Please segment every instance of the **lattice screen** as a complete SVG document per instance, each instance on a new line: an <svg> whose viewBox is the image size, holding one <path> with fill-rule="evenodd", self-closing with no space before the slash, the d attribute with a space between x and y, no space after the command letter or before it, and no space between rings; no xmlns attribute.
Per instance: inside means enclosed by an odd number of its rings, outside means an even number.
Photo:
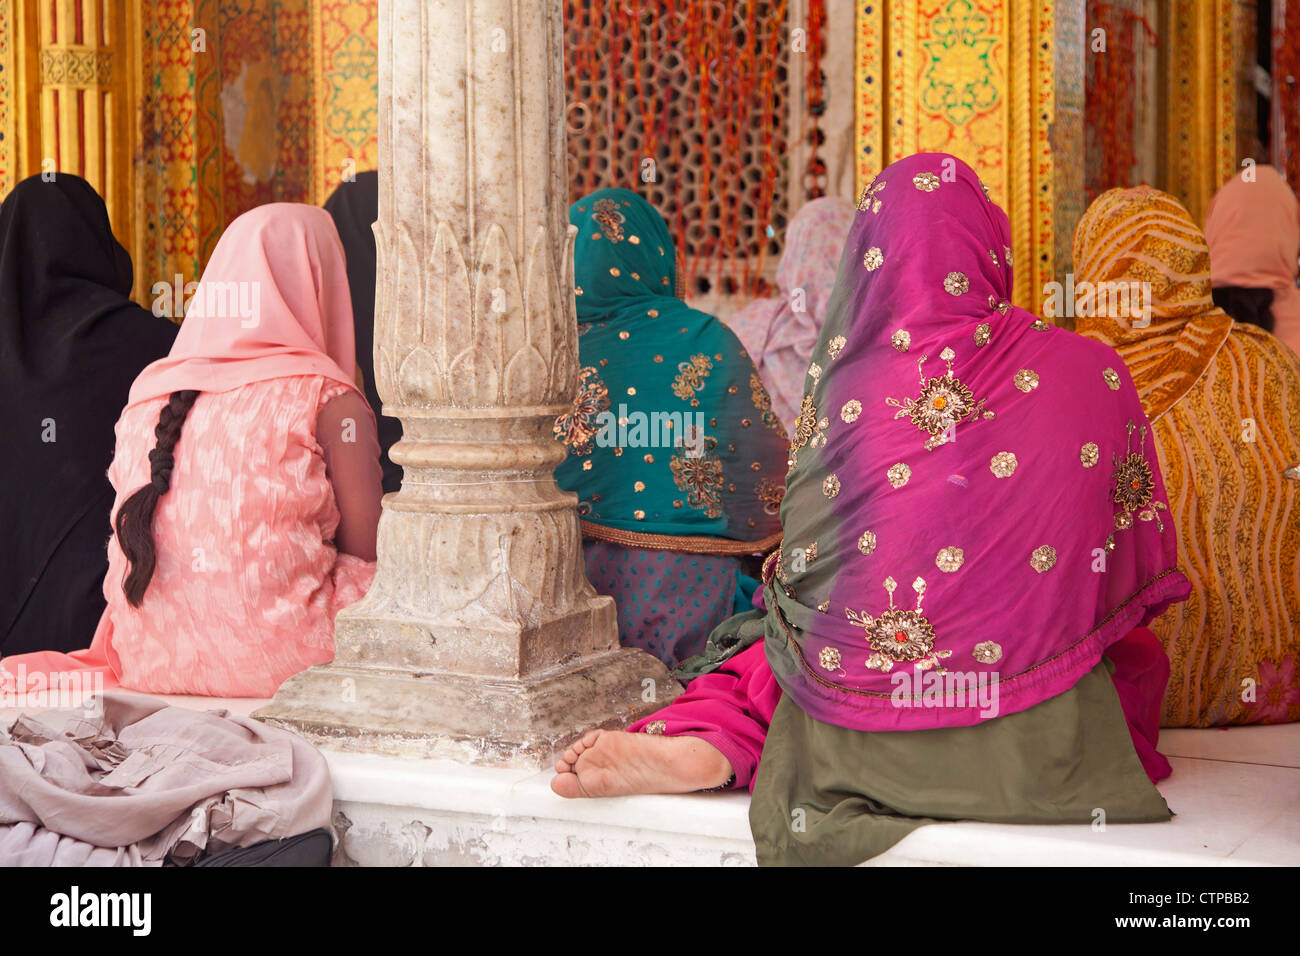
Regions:
<svg viewBox="0 0 1300 956"><path fill-rule="evenodd" d="M784 0L566 0L566 69L571 199L606 186L624 186L644 194L664 216L673 230L688 294L755 292L780 252L792 190L790 160L791 45L808 39L788 29L789 4Z"/></svg>

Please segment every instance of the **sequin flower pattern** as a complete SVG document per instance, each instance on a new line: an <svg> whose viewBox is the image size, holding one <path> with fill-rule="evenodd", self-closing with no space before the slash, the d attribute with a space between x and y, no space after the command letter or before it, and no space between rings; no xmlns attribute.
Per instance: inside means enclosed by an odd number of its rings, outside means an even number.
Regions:
<svg viewBox="0 0 1300 956"><path fill-rule="evenodd" d="M570 454L581 456L590 454L592 450L592 440L598 431L597 422L601 412L609 409L610 405L607 386L597 376L597 370L593 367L585 367L580 370L579 389L571 409L557 418L553 427L553 435L568 447Z"/></svg>
<svg viewBox="0 0 1300 956"><path fill-rule="evenodd" d="M671 456L669 464L674 482L679 490L687 492L686 502L691 507L703 511L708 518L717 518L723 514L721 495L724 482L722 462L714 453L718 443L713 437L704 437L704 453L696 456L685 453Z"/></svg>
<svg viewBox="0 0 1300 956"><path fill-rule="evenodd" d="M622 226L626 220L616 201L611 199L600 199L593 206L593 218L607 239L614 243L622 241L624 237Z"/></svg>
<svg viewBox="0 0 1300 956"><path fill-rule="evenodd" d="M1111 491L1112 500L1118 509L1114 517L1114 529L1106 540L1105 551L1114 551L1115 543L1114 532L1132 529L1135 515L1138 520L1146 522L1155 521L1160 532L1165 530L1158 512L1167 510L1167 503L1154 500L1155 481L1151 467L1145 456L1146 425L1139 427L1131 419L1127 426L1126 455L1121 459L1117 452L1112 457L1113 467ZM1131 436L1135 430L1140 430L1140 444L1137 452L1131 449Z"/></svg>
<svg viewBox="0 0 1300 956"><path fill-rule="evenodd" d="M881 201L878 195L886 187L886 181L878 179L873 179L872 183L867 186L860 195L857 205L859 211L871 210L874 214L878 214L881 207Z"/></svg>
<svg viewBox="0 0 1300 956"><path fill-rule="evenodd" d="M935 634L932 626L922 612L922 604L926 588L926 581L918 576L912 586L917 595L914 609L896 608L894 604L894 593L898 585L892 576L885 579L884 586L889 595L889 609L876 616L846 608L845 613L849 621L863 629L871 652L865 664L868 668L888 673L897 663L912 663L917 669L929 670L941 659L951 656L951 650L935 650Z"/></svg>
<svg viewBox="0 0 1300 956"><path fill-rule="evenodd" d="M949 440L949 430L982 410L987 399L976 401L970 389L954 376L952 363L956 355L947 347L941 354L947 365L947 371L942 376L926 378L922 368L928 357L923 354L916 365L921 385L920 394L914 398L900 399L886 398L886 404L899 409L894 419L909 418L916 427L930 436L924 443L925 450L931 450Z"/></svg>

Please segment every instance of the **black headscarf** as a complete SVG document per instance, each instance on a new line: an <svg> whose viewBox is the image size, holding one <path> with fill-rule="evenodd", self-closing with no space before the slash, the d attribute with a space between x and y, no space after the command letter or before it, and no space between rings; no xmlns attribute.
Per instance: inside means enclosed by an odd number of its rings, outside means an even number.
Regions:
<svg viewBox="0 0 1300 956"><path fill-rule="evenodd" d="M356 359L364 377L364 391L376 417L383 473L383 489L386 494L399 490L403 474L401 466L391 461L388 450L403 436L400 420L382 415L382 402L376 388L374 366L374 322L377 257L375 236L372 228L378 217L378 172L370 171L357 174L354 182L341 182L323 206L333 218L345 251L348 278L352 299L356 344Z"/></svg>
<svg viewBox="0 0 1300 956"><path fill-rule="evenodd" d="M134 276L129 254L113 237L104 201L84 179L61 172L49 183L35 175L18 184L0 206L0 443L0 655L39 650L72 650L88 646L105 604L102 593L114 492L106 475L115 447L115 426L134 379L144 366L168 354L177 327L128 300Z"/></svg>

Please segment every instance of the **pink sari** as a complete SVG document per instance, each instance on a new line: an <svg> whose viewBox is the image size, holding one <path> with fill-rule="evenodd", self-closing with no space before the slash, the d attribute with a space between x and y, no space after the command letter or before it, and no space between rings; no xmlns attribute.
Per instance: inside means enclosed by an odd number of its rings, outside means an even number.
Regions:
<svg viewBox="0 0 1300 956"><path fill-rule="evenodd" d="M792 219L786 231L785 246L775 275L779 295L756 300L735 313L727 322L749 353L771 397L773 408L782 423L788 426L797 416L812 351L816 344L834 286L839 257L854 214L852 203L837 197L822 197L805 204Z"/></svg>
<svg viewBox="0 0 1300 956"><path fill-rule="evenodd" d="M340 519L314 430L319 410L330 398L357 390L351 307L342 248L329 214L312 206L280 203L258 207L235 220L218 243L169 356L143 369L119 421L117 451L110 473L116 492L114 516L128 497L149 480L152 432L165 397L183 388L203 392L182 428L170 491L161 497L153 527L159 566L140 608L131 608L121 594L125 560L115 536L109 541L108 603L89 648L74 653L36 652L0 660L0 691L19 694L79 675L101 674L105 690L120 686L149 692L237 697L269 697L287 676L333 657L332 620L336 611L363 596L373 576L373 563L337 551L331 539ZM357 414L371 415L363 400Z"/></svg>

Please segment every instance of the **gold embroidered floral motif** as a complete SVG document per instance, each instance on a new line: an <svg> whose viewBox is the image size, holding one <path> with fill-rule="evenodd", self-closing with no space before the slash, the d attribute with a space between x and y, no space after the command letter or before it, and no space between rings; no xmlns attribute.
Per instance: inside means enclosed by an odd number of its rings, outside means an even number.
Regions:
<svg viewBox="0 0 1300 956"><path fill-rule="evenodd" d="M1154 500L1155 481L1151 467L1145 457L1145 441L1147 430L1144 424L1140 429L1140 444L1138 452L1131 449L1131 434L1138 428L1131 419L1127 425L1126 453L1122 460L1118 454L1114 454L1111 492L1112 500L1121 509L1115 514L1114 525L1116 530L1128 530L1132 528L1135 512L1142 521L1156 521L1159 532L1163 533L1164 528L1158 512L1167 510L1167 503ZM1107 539L1108 551L1114 548L1114 534Z"/></svg>
<svg viewBox="0 0 1300 956"><path fill-rule="evenodd" d="M817 610L822 613L826 613L829 609L830 600L826 600L816 605Z"/></svg>
<svg viewBox="0 0 1300 956"><path fill-rule="evenodd" d="M646 734L657 735L662 735L666 730L666 722L663 720L657 720L649 723L644 726L643 730Z"/></svg>
<svg viewBox="0 0 1300 956"><path fill-rule="evenodd" d="M634 516L636 520L643 520L645 516L645 512L639 509L634 512Z"/></svg>
<svg viewBox="0 0 1300 956"><path fill-rule="evenodd" d="M922 172L914 176L912 182L916 189L923 192L932 192L940 188L941 182L940 178L932 172Z"/></svg>
<svg viewBox="0 0 1300 956"><path fill-rule="evenodd" d="M857 204L857 210L862 211L868 209L872 204L874 198L875 205L874 212L879 212L879 199L874 197L886 187L886 181L876 178L865 188L861 194Z"/></svg>
<svg viewBox="0 0 1300 956"><path fill-rule="evenodd" d="M1030 563L1037 573L1044 573L1054 567L1057 561L1057 552L1052 546L1044 545L1035 549L1031 554Z"/></svg>
<svg viewBox="0 0 1300 956"><path fill-rule="evenodd" d="M931 436L924 443L925 450L932 450L950 439L949 430L981 411L987 399L974 400L973 393L953 375L952 360L955 356L951 349L946 348L942 354L947 364L947 370L944 375L927 379L921 368L929 356L922 355L917 364L921 390L919 396L901 401L892 397L886 398L886 404L899 409L894 419L909 418L915 427Z"/></svg>
<svg viewBox="0 0 1300 956"><path fill-rule="evenodd" d="M1011 248L1004 246L1004 261L1010 266L1013 262L1013 254Z"/></svg>
<svg viewBox="0 0 1300 956"><path fill-rule="evenodd" d="M875 550L877 543L877 535L872 531L868 530L861 535L858 541L858 549L865 555L869 555Z"/></svg>
<svg viewBox="0 0 1300 956"><path fill-rule="evenodd" d="M990 340L991 326L986 322L978 325L973 336L976 346L981 347L987 345Z"/></svg>
<svg viewBox="0 0 1300 956"><path fill-rule="evenodd" d="M998 260L995 252L990 249L988 253L994 265L998 267Z"/></svg>
<svg viewBox="0 0 1300 956"><path fill-rule="evenodd" d="M841 410L841 418L846 423L852 423L856 421L860 415L862 410L862 406L860 401L856 399L852 399L845 403Z"/></svg>
<svg viewBox="0 0 1300 956"><path fill-rule="evenodd" d="M894 332L891 337L891 344L897 351L902 352L908 351L911 341L910 331L899 329Z"/></svg>
<svg viewBox="0 0 1300 956"><path fill-rule="evenodd" d="M1039 385L1039 375L1034 371L1027 369L1021 369L1014 375L1014 384L1017 389L1027 394Z"/></svg>
<svg viewBox="0 0 1300 956"><path fill-rule="evenodd" d="M917 577L912 585L917 596L914 609L895 608L894 593L898 583L891 577L886 577L884 585L889 595L889 609L876 616L846 608L844 613L850 622L864 629L867 643L873 653L867 663L867 667L887 672L897 663L908 662L933 664L937 660L951 656L951 651L935 650L935 634L932 626L922 612L922 605L926 587L924 579Z"/></svg>
<svg viewBox="0 0 1300 956"><path fill-rule="evenodd" d="M598 432L597 421L601 412L610 408L607 386L598 378L596 368L588 366L581 369L578 392L569 411L557 417L553 427L554 437L567 445L571 455L584 456L592 452L592 440ZM590 463L584 463L585 469Z"/></svg>
<svg viewBox="0 0 1300 956"><path fill-rule="evenodd" d="M997 478L1005 478L1011 476L1019 465L1015 453L1007 452L999 452L993 456L990 462L990 469Z"/></svg>
<svg viewBox="0 0 1300 956"><path fill-rule="evenodd" d="M1082 447L1080 453L1080 459L1081 463L1084 468L1092 468L1099 462L1099 448L1094 442L1087 442Z"/></svg>
<svg viewBox="0 0 1300 956"><path fill-rule="evenodd" d="M1121 379L1117 372L1111 368L1107 368L1102 371L1103 378L1110 389L1114 391L1121 387Z"/></svg>
<svg viewBox="0 0 1300 956"><path fill-rule="evenodd" d="M1031 325L1031 329L1038 331L1049 331L1052 327L1050 324L1040 318L1036 318L1034 322Z"/></svg>
<svg viewBox="0 0 1300 956"><path fill-rule="evenodd" d="M882 250L878 247L870 247L864 255L863 264L870 273L876 270L883 264L883 255Z"/></svg>
<svg viewBox="0 0 1300 956"><path fill-rule="evenodd" d="M969 289L969 280L967 276L961 272L957 271L953 271L946 276L943 283L945 291L952 295L957 296L966 293Z"/></svg>
<svg viewBox="0 0 1300 956"><path fill-rule="evenodd" d="M1001 645L993 641L985 641L976 644L972 650L972 655L977 662L985 664L993 664L1000 660L1002 656L1002 649Z"/></svg>
<svg viewBox="0 0 1300 956"><path fill-rule="evenodd" d="M904 463L897 463L888 469L887 477L891 485L895 488L900 488L906 485L910 479L911 475L911 470L909 466Z"/></svg>
<svg viewBox="0 0 1300 956"><path fill-rule="evenodd" d="M805 560L809 564L816 560L818 549L817 542L813 540L805 549Z"/></svg>
<svg viewBox="0 0 1300 956"><path fill-rule="evenodd" d="M810 396L805 395L802 399L799 414L795 422L793 433L789 449L789 464L792 468L797 460L797 451L809 443L814 434L817 421L817 410Z"/></svg>
<svg viewBox="0 0 1300 956"><path fill-rule="evenodd" d="M775 515L779 513L780 506L786 490L783 485L779 485L766 477L762 477L755 486L755 495L763 506L764 513L768 515Z"/></svg>
<svg viewBox="0 0 1300 956"><path fill-rule="evenodd" d="M841 490L841 483L836 474L831 474L824 480L822 488L824 495L829 499L835 498Z"/></svg>
<svg viewBox="0 0 1300 956"><path fill-rule="evenodd" d="M600 228L603 234L613 243L621 242L624 237L622 225L626 220L615 201L608 199L602 199L596 201L593 207L593 218Z"/></svg>
<svg viewBox="0 0 1300 956"><path fill-rule="evenodd" d="M720 517L723 513L721 496L724 480L721 460L713 454L717 446L716 439L705 436L703 454L693 457L688 454L673 455L670 460L670 469L677 489L687 492L686 501L689 506L702 511L710 518Z"/></svg>
<svg viewBox="0 0 1300 956"><path fill-rule="evenodd" d="M808 375L812 377L815 382L820 380L822 369L820 365L816 363L811 363L808 370Z"/></svg>
<svg viewBox="0 0 1300 956"><path fill-rule="evenodd" d="M773 410L769 394L756 373L751 373L750 381L751 393L751 400L756 410L760 411L763 424L778 432L782 431L779 419Z"/></svg>
<svg viewBox="0 0 1300 956"><path fill-rule="evenodd" d="M705 380L713 367L712 360L705 354L692 355L689 362L679 363L679 372L672 385L672 391L678 398L689 401L692 407L698 407L697 392L703 389Z"/></svg>
<svg viewBox="0 0 1300 956"><path fill-rule="evenodd" d="M936 565L943 573L952 573L960 569L964 562L964 549L950 546L940 550L936 557Z"/></svg>
<svg viewBox="0 0 1300 956"><path fill-rule="evenodd" d="M841 664L841 652L836 648L827 646L821 649L818 659L820 666L825 670L833 672L839 669Z"/></svg>
<svg viewBox="0 0 1300 956"><path fill-rule="evenodd" d="M830 340L827 351L831 360L837 358L846 344L846 338L842 335L837 335Z"/></svg>

